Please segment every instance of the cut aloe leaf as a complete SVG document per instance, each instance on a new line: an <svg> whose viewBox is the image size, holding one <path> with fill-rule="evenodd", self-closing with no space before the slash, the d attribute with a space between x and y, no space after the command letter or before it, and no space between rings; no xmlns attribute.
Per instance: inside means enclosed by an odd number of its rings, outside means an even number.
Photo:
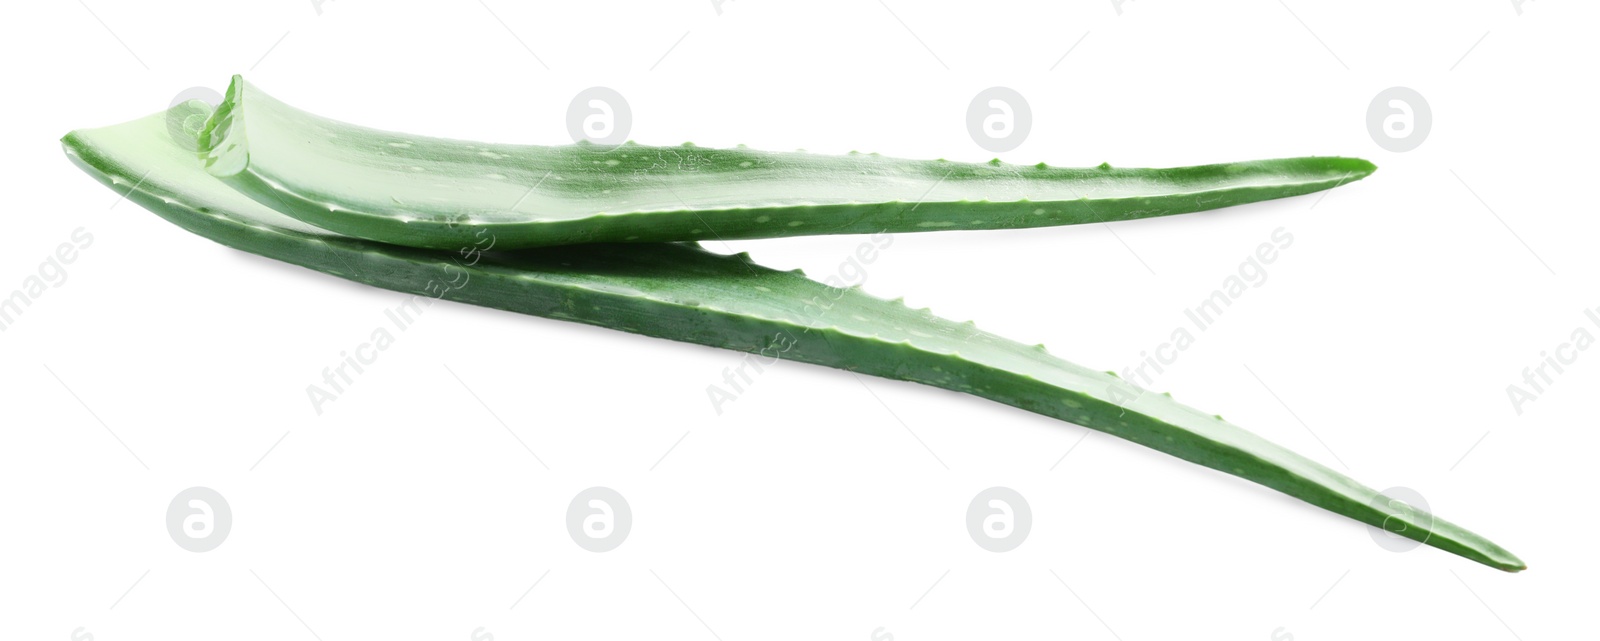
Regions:
<svg viewBox="0 0 1600 641"><path fill-rule="evenodd" d="M583 243L748 239L802 235L1044 227L1174 215L1315 192L1363 178L1376 169L1364 159L1309 157L1161 169L1071 168L907 160L864 154L837 156L730 149L620 145L525 146L455 141L375 130L331 120L295 109L236 77L200 138L210 172L262 203L305 222L347 235L406 246L454 249L488 231L503 249Z"/></svg>
<svg viewBox="0 0 1600 641"><path fill-rule="evenodd" d="M470 265L456 252L398 247L348 237L307 225L244 196L204 171L192 152L171 142L163 113L128 124L69 133L62 141L70 158L98 180L173 223L225 245L382 288L826 366L967 393L1094 429L1279 491L1325 509L1502 570L1517 571L1525 566L1516 556L1480 536L1403 504L1396 504L1350 478L1211 415L1183 406L1164 394L1142 394L1113 376L1084 368L1028 346L852 289L834 289L793 272L775 271L678 243L608 244L483 254Z"/></svg>

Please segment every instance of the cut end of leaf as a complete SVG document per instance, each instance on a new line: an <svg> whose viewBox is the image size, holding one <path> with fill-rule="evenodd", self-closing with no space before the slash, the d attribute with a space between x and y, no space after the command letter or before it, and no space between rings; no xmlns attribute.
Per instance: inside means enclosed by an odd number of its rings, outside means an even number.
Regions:
<svg viewBox="0 0 1600 641"><path fill-rule="evenodd" d="M244 120L234 116L243 108L243 96L246 85L241 75L234 75L221 104L216 107L198 134L198 150L204 160L206 171L214 176L225 177L236 175L244 171L248 165L248 152L246 142Z"/></svg>

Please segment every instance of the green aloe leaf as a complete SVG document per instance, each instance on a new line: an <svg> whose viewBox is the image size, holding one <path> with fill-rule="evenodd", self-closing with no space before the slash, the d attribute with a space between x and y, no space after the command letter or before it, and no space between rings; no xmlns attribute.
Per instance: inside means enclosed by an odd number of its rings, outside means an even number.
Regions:
<svg viewBox="0 0 1600 641"><path fill-rule="evenodd" d="M1100 431L1265 486L1358 521L1386 529L1498 569L1516 571L1526 567L1517 557L1481 536L1387 497L1341 474L1209 414L1186 407L1161 394L1145 394L1114 377L1053 357L1040 347L1024 345L853 289L835 289L794 273L762 268L739 256L722 256L679 243L606 244L480 254L467 264L459 252L410 248L352 238L315 227L261 204L206 172L191 150L174 143L166 124L201 109L193 103L127 124L69 133L62 142L69 157L90 175L174 224L228 246L382 288L837 368L967 393Z"/></svg>
<svg viewBox="0 0 1600 641"><path fill-rule="evenodd" d="M1355 158L1309 157L1159 169L1068 168L893 159L872 154L837 156L684 146L600 145L526 146L455 141L374 130L313 115L289 106L236 77L200 137L210 172L262 203L300 220L346 235L408 246L455 249L488 232L502 249L598 242L641 242L760 238L802 235L1044 227L1174 215L1315 192L1364 178L1376 169L1370 162Z"/></svg>

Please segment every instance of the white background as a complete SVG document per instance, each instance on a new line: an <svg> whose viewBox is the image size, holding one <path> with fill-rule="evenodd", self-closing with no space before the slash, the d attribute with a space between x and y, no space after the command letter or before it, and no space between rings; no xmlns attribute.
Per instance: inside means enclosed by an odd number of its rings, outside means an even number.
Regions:
<svg viewBox="0 0 1600 641"><path fill-rule="evenodd" d="M933 639L1035 637L1110 639L1552 638L1586 634L1578 613L1593 606L1597 350L1585 352L1518 416L1505 389L1589 322L1595 291L1593 3L1174 2L920 3L906 0L585 2L533 7L508 1L264 3L63 1L15 4L1 28L8 77L0 295L10 295L80 226L95 240L0 338L1 636L20 639L427 638ZM226 249L174 227L98 186L61 156L60 135L151 114L189 86L223 88L233 72L312 113L410 133L564 145L567 101L587 86L611 86L630 101L636 141L989 160L965 130L967 102L990 85L1018 89L1033 107L1032 134L1005 161L1158 166L1302 155L1355 155L1379 164L1375 176L1328 193L1176 218L1029 231L901 234L867 270L866 288L1108 371L1133 366L1281 226L1296 242L1154 385L1375 486L1415 488L1441 516L1487 535L1531 564L1524 574L1504 574L1427 547L1399 554L1378 546L1366 527L1250 484L1087 430L955 393L790 363L773 366L719 416L705 394L740 354L449 303L432 308L319 417L304 390L370 334L403 297ZM1029 501L1036 522L1022 547L999 555L978 548L964 529L968 501L988 486L1013 487ZM176 546L163 525L168 501L191 485L217 489L233 509L233 531L217 550L194 554ZM636 521L622 547L600 555L580 549L565 531L566 503L592 485L624 494ZM1366 131L1368 102L1391 85L1417 89L1432 107L1432 132L1414 152L1385 152ZM835 273L864 236L707 244L820 277Z"/></svg>

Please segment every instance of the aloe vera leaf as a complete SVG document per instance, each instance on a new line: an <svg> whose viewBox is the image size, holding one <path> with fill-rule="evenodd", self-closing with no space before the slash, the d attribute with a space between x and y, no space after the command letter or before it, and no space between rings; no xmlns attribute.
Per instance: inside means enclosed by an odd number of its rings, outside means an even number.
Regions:
<svg viewBox="0 0 1600 641"><path fill-rule="evenodd" d="M96 179L176 225L225 245L378 287L665 338L817 364L964 392L1095 429L1271 488L1355 520L1389 530L1501 570L1518 571L1526 567L1516 556L1478 535L1388 498L1330 469L1213 416L1188 408L1161 394L1143 394L1118 379L982 331L852 289L835 289L793 272L777 271L680 243L609 244L484 254L473 264L464 264L455 252L400 247L351 238L310 226L255 202L204 172L191 153L170 140L166 122L184 120L180 111L175 118L162 114L107 128L74 131L62 139L67 156ZM191 103L173 109L194 111L203 105ZM442 290L434 283L459 283Z"/></svg>
<svg viewBox="0 0 1600 641"><path fill-rule="evenodd" d="M1320 191L1367 176L1376 168L1364 159L1308 157L1161 169L1075 168L905 160L866 154L832 156L790 152L627 145L523 146L455 141L373 130L309 114L277 100L237 77L200 137L209 171L258 201L311 224L351 236L408 246L454 249L488 229L503 249L597 242L641 242L780 237L800 235L1042 227L1174 215Z"/></svg>

